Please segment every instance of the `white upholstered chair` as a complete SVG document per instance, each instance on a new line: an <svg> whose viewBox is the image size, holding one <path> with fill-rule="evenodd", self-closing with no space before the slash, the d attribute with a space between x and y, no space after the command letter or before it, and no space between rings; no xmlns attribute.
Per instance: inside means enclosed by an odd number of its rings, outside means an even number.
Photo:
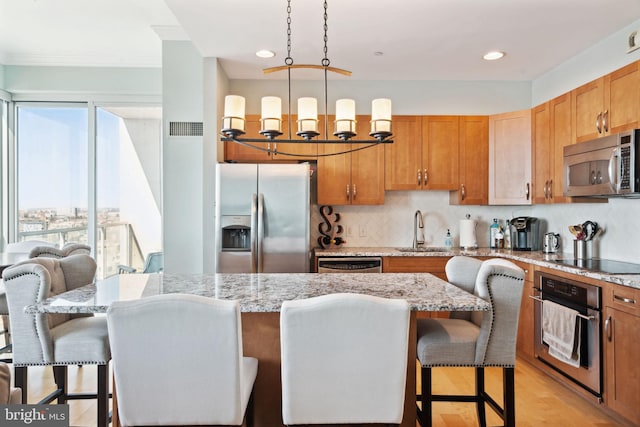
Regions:
<svg viewBox="0 0 640 427"><path fill-rule="evenodd" d="M61 248L59 249L55 247L45 246L37 246L32 248L29 252L29 258L44 257L61 259L71 255L82 254L90 255L91 251L91 247L89 245L78 243L73 243L71 242L66 244Z"/></svg>
<svg viewBox="0 0 640 427"><path fill-rule="evenodd" d="M39 403L48 403L56 399L60 404L72 399L97 398L97 426L102 427L108 425L109 387L108 368L110 353L106 318L87 315L49 314L28 314L23 311L26 306L35 304L55 295L93 282L97 264L90 256L81 254L60 259L44 258L35 258L24 261L4 270L3 279L5 285L11 322L15 384L22 389L22 401L27 404L27 368L34 365L53 366L57 389ZM67 386L67 365L89 365L97 365L97 394L69 394Z"/></svg>
<svg viewBox="0 0 640 427"><path fill-rule="evenodd" d="M0 350L0 354L11 352L12 350L9 325L8 308L4 286L0 282L0 313L3 323L3 328L0 332L1 335L4 335L5 345ZM25 241L9 243L5 247L4 251L8 253L21 254L19 253L28 254L34 247L48 247L53 248L57 245L45 241L35 240L29 240ZM12 362L10 357L6 359L0 359L2 361Z"/></svg>
<svg viewBox="0 0 640 427"><path fill-rule="evenodd" d="M194 295L166 294L141 299L114 303L107 312L109 331L113 355L113 366L120 421L125 426L168 425L241 425L247 411L247 425L252 425L250 399L258 367L257 358L243 357L240 309L237 301L219 300Z"/></svg>
<svg viewBox="0 0 640 427"><path fill-rule="evenodd" d="M347 294L333 294L307 299L283 302L281 313L280 327L281 335L282 397L282 410L283 420L286 425L309 424L400 424L403 416L408 354L409 306L405 300L394 300L365 295Z"/></svg>
<svg viewBox="0 0 640 427"><path fill-rule="evenodd" d="M22 404L21 395L21 390L18 388L11 387L11 371L9 367L4 363L0 362L0 405L13 404Z"/></svg>
<svg viewBox="0 0 640 427"><path fill-rule="evenodd" d="M518 321L524 278L524 271L508 260L494 259L483 261L458 255L449 260L446 267L448 281L488 301L491 307L489 312L455 312L447 319L417 319L417 354L422 367L422 389L418 399L422 406L418 408L418 418L423 427L432 426L432 403L441 401L466 402L475 402L480 426L486 426L485 402L504 420L506 426L515 426L514 368L516 355L516 341ZM444 366L455 367L475 367L476 394L468 396L452 395L433 395L431 385L431 369ZM503 367L504 402L501 406L486 393L484 386L484 367Z"/></svg>

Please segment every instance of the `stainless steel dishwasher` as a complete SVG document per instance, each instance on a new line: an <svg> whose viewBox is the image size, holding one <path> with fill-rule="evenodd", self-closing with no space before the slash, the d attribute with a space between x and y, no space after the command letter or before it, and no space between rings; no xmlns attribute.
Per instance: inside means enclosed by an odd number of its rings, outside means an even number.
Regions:
<svg viewBox="0 0 640 427"><path fill-rule="evenodd" d="M382 273L382 257L318 257L317 273Z"/></svg>

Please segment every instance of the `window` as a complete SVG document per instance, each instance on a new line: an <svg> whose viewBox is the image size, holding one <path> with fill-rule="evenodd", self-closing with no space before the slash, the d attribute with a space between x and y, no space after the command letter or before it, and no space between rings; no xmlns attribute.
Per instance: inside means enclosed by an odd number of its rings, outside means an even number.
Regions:
<svg viewBox="0 0 640 427"><path fill-rule="evenodd" d="M118 265L126 265L141 269L147 253L161 251L161 108L156 106L100 106L93 109L88 104L23 103L16 104L16 148L17 240L45 240L61 246L69 242L87 243L94 248L94 256L98 265L97 277L102 278L118 272ZM89 158L89 152L95 153L95 158ZM89 183L95 182L95 192ZM95 140L95 150L90 149ZM95 199L95 209L90 205Z"/></svg>
<svg viewBox="0 0 640 427"><path fill-rule="evenodd" d="M88 114L86 106L61 106L57 105L45 106L36 103L32 106L20 104L17 109L17 155L17 184L18 240L44 240L61 246L66 242L88 243L87 231L88 219Z"/></svg>
<svg viewBox="0 0 640 427"><path fill-rule="evenodd" d="M151 252L161 251L161 148L161 109L157 107L135 107L104 106L96 109L96 178L97 187L96 196L97 204L98 248L102 251L97 254L99 267L105 276L116 273L119 264L128 265L139 269L143 268L144 256Z"/></svg>

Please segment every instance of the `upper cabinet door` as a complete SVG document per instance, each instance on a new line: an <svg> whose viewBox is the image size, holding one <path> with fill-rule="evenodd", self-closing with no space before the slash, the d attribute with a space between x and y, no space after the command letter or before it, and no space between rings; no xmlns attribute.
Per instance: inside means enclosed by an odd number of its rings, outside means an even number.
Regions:
<svg viewBox="0 0 640 427"><path fill-rule="evenodd" d="M450 204L473 205L488 205L488 116L460 116L459 121L459 183L458 190L450 192Z"/></svg>
<svg viewBox="0 0 640 427"><path fill-rule="evenodd" d="M573 143L571 117L572 105L570 93L567 93L549 101L550 119L550 142L552 151L550 168L551 172L548 194L550 200L555 203L571 202L571 198L563 196L563 184L564 170L563 161L564 153L563 151L564 147Z"/></svg>
<svg viewBox="0 0 640 427"><path fill-rule="evenodd" d="M575 142L581 142L607 135L616 133L640 127L640 70L639 62L637 61L584 85L572 91L573 105L573 118L575 130Z"/></svg>
<svg viewBox="0 0 640 427"><path fill-rule="evenodd" d="M357 151L351 152L351 203L361 205L384 204L384 177L385 155L385 145L381 144L376 146ZM364 140L371 139L368 135L370 127L369 118L366 116L357 116L357 135L355 139ZM352 144L352 148L356 149L362 147L362 144Z"/></svg>
<svg viewBox="0 0 640 427"><path fill-rule="evenodd" d="M533 172L533 203L538 204L543 204L549 201L551 175L552 151L550 135L550 110L549 103L544 103L532 109L532 126Z"/></svg>
<svg viewBox="0 0 640 427"><path fill-rule="evenodd" d="M526 205L531 204L532 197L531 180L531 110L520 111L490 116L489 121L489 205Z"/></svg>
<svg viewBox="0 0 640 427"><path fill-rule="evenodd" d="M574 104L575 142L581 142L596 138L603 135L604 130L602 121L604 110L604 91L605 79L602 77L572 91Z"/></svg>
<svg viewBox="0 0 640 427"><path fill-rule="evenodd" d="M606 76L605 95L605 111L608 110L609 112L606 118L608 119L607 127L612 134L633 129L640 127L640 60L613 72Z"/></svg>
<svg viewBox="0 0 640 427"><path fill-rule="evenodd" d="M423 116L422 121L422 188L430 190L456 190L458 186L459 133L459 116Z"/></svg>
<svg viewBox="0 0 640 427"><path fill-rule="evenodd" d="M248 145L258 147L256 148L251 148L241 144L233 142L225 142L225 161L250 162L264 162L272 160L271 154L260 149L271 149L271 143L247 143ZM240 138L256 138L265 139L259 132L261 129L260 115L246 115L245 120L245 134L241 135Z"/></svg>
<svg viewBox="0 0 640 427"><path fill-rule="evenodd" d="M393 116L393 144L388 144L384 146L385 156L385 190L416 190L421 188L422 166L422 141L421 116Z"/></svg>

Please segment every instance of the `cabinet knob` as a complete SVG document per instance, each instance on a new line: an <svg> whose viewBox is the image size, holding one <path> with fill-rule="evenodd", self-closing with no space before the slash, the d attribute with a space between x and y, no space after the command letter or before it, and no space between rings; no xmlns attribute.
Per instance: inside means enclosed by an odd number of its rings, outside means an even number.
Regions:
<svg viewBox="0 0 640 427"><path fill-rule="evenodd" d="M357 195L356 184L353 184L353 200L355 201L357 197Z"/></svg>
<svg viewBox="0 0 640 427"><path fill-rule="evenodd" d="M602 125L604 132L608 132L609 131L608 124L608 110L605 110L602 117Z"/></svg>
<svg viewBox="0 0 640 427"><path fill-rule="evenodd" d="M543 189L544 198L547 199L548 199L548 182L550 181L546 180Z"/></svg>
<svg viewBox="0 0 640 427"><path fill-rule="evenodd" d="M461 184L461 200L465 201L466 193L464 184Z"/></svg>
<svg viewBox="0 0 640 427"><path fill-rule="evenodd" d="M423 177L424 185L427 185L428 181L428 176L427 169L424 169L423 172Z"/></svg>
<svg viewBox="0 0 640 427"><path fill-rule="evenodd" d="M549 194L549 199L552 199L553 197L553 179L551 179L550 181L549 179L549 184L548 188Z"/></svg>
<svg viewBox="0 0 640 427"><path fill-rule="evenodd" d="M421 172L419 169L417 172L417 185L420 186L421 184Z"/></svg>
<svg viewBox="0 0 640 427"><path fill-rule="evenodd" d="M350 187L347 183L346 188L346 199L349 200L350 200Z"/></svg>

